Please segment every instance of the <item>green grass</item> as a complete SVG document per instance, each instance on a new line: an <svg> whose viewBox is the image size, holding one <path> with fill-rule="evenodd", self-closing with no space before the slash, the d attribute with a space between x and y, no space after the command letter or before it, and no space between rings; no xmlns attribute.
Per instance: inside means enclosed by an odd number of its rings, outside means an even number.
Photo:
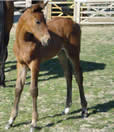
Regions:
<svg viewBox="0 0 114 132"><path fill-rule="evenodd" d="M42 64L39 77L39 86L38 109L39 113L38 130L36 131L47 132L84 132L82 131L91 132L114 132L114 26L86 26L82 28L82 35L81 58L81 64L83 69L84 75L84 85L86 97L88 102L88 106L89 116L87 119L81 119L80 117L81 113L80 108L80 103L78 89L77 85L73 77L73 102L72 106L68 115L61 115L61 113L64 109L66 96L66 85L65 80L63 76L63 72L60 66L56 57ZM6 73L6 82L7 88L0 88L0 132L5 132L4 128L9 118L13 102L14 96L14 90L16 78L16 60L12 50L13 45L15 37L13 31L11 34L10 41L8 49L9 51L9 55L6 64L5 75ZM26 83L21 99L20 104L19 114L14 123L14 126L7 132L28 132L31 120L32 106L32 99L29 92L30 77L30 73L28 71Z"/></svg>

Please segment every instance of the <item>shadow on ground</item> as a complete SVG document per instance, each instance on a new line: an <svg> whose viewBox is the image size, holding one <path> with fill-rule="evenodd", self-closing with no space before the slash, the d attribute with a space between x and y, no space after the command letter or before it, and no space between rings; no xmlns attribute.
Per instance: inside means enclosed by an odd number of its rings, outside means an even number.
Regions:
<svg viewBox="0 0 114 132"><path fill-rule="evenodd" d="M45 72L41 74L39 74L40 78L41 76L50 76L46 78L42 79L39 78L39 81L45 81L56 78L63 77L64 75L63 71L60 64L59 63L58 59L56 58L52 58L54 59L49 60L42 64L41 64L40 68L40 72ZM88 72L98 70L104 70L106 65L103 63L90 62L81 60L81 65L83 72ZM10 72L14 70L16 70L16 61L7 61L6 63L5 72ZM16 81L16 79L12 79L14 80L6 80L6 82L11 81ZM29 77L31 76L27 76L27 79L31 78ZM54 75L52 76L49 75ZM26 83L29 84L31 83Z"/></svg>
<svg viewBox="0 0 114 132"><path fill-rule="evenodd" d="M41 63L40 70L41 72L46 71L47 71L46 73L42 74L42 76L45 75L49 75L54 74L56 79L58 77L62 77L64 76L63 71L59 63L58 59L54 58L55 59L52 59L42 64ZM104 70L106 65L103 63L90 62L81 60L81 66L83 70L83 72L88 72L96 70ZM16 70L16 61L7 61L6 63L6 67L5 72L9 72L13 70ZM11 66L8 66L9 65Z"/></svg>
<svg viewBox="0 0 114 132"><path fill-rule="evenodd" d="M61 123L66 120L75 120L73 119L77 120L75 119L81 119L81 115L79 116L80 115L76 115L74 114L81 113L81 109L78 109L78 110L70 112L65 119L65 115L64 115L61 113L50 116L43 117L39 119L39 121L42 120L46 121L45 120L45 119L50 118L54 118L62 116L64 116L64 119L59 120L61 119L57 120L59 121L49 123L43 126L40 126L35 129L40 130L42 130L44 128L49 127L47 128L52 127L60 123ZM92 111L88 114L88 118L94 114L105 112L107 112L112 109L114 108L114 100L112 100L110 101L102 104L98 104L87 109L90 111ZM13 127L18 127L22 125L27 125L31 123L31 121L27 121L25 122L24 122L13 125Z"/></svg>

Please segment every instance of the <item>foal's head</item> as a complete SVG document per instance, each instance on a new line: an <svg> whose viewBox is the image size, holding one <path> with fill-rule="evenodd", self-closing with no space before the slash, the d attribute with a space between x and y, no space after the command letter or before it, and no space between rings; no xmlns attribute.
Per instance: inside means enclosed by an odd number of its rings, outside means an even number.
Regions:
<svg viewBox="0 0 114 132"><path fill-rule="evenodd" d="M46 19L45 21L44 15L42 11L46 5L48 3L44 4L41 2L39 3L34 5L30 8L28 10L26 16L27 14L27 17L25 21L25 24L27 32L29 32L33 34L41 43L43 46L44 46L48 44L48 40L50 39L50 35L48 31L48 28L46 24Z"/></svg>

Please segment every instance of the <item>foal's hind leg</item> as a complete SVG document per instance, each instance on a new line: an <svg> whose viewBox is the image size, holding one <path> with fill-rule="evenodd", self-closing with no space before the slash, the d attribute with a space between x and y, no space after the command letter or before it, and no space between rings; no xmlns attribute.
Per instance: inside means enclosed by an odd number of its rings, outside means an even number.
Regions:
<svg viewBox="0 0 114 132"><path fill-rule="evenodd" d="M18 108L21 94L24 86L26 76L27 70L27 69L26 65L23 65L19 63L17 63L17 79L16 83L15 96L13 108L11 112L10 118L6 127L6 129L10 128L12 125L14 121L17 116L18 112Z"/></svg>
<svg viewBox="0 0 114 132"><path fill-rule="evenodd" d="M66 56L65 51L63 50L61 50L58 55L58 60L59 58L60 64L61 64L64 71L64 75L66 79L67 87L67 94L66 103L66 107L64 111L64 114L67 114L69 112L69 108L72 104L72 67L67 57Z"/></svg>
<svg viewBox="0 0 114 132"><path fill-rule="evenodd" d="M77 47L73 46L71 46L71 47L66 50L68 50L68 54L72 62L74 70L74 75L78 85L79 89L80 97L82 108L82 117L87 117L87 102L85 96L83 85L83 77L81 68L80 64L79 49Z"/></svg>

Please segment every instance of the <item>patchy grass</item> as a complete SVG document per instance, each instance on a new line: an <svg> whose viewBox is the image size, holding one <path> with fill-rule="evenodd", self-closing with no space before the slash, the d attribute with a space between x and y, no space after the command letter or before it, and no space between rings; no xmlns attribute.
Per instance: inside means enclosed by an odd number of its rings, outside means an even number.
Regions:
<svg viewBox="0 0 114 132"><path fill-rule="evenodd" d="M48 61L41 65L41 69L39 77L39 90L38 105L39 117L38 126L38 130L42 132L84 132L82 131L91 132L114 132L114 26L86 26L82 28L82 36L81 59L81 64L83 69L84 75L84 85L86 97L88 102L88 106L89 116L87 119L80 119L81 110L78 90L78 88L73 78L73 102L72 106L68 115L61 115L65 105L66 93L66 85L65 80L63 76L63 72L60 66L56 57ZM6 76L6 82L7 88L0 88L0 132L5 132L4 128L9 118L13 102L14 96L14 89L16 78L16 60L12 51L13 42L15 38L12 32L8 49L9 51L8 61L7 59L5 72ZM14 126L7 132L28 132L31 120L32 104L32 99L29 93L30 73L28 73L25 87L21 98L20 105L19 114L15 121Z"/></svg>

